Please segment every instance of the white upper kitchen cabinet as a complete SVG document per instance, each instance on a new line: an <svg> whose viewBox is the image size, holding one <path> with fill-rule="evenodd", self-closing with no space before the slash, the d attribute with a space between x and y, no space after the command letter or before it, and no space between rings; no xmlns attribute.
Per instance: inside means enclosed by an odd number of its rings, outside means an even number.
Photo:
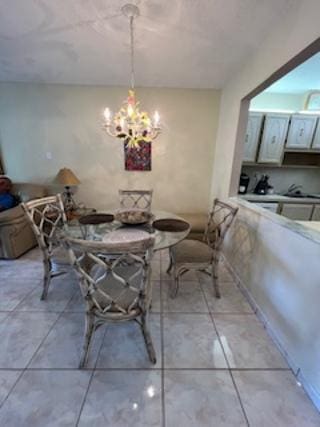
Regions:
<svg viewBox="0 0 320 427"><path fill-rule="evenodd" d="M312 149L319 149L320 151L320 119L318 119L318 121L316 129L313 140L312 145Z"/></svg>
<svg viewBox="0 0 320 427"><path fill-rule="evenodd" d="M286 148L299 149L307 149L311 148L312 140L317 120L317 116L304 115L300 114L294 114L291 119L286 146Z"/></svg>
<svg viewBox="0 0 320 427"><path fill-rule="evenodd" d="M263 121L263 117L264 117L262 113L249 113L246 133L245 138L244 149L244 153L243 162L255 162L256 160L257 152L260 136L261 129Z"/></svg>
<svg viewBox="0 0 320 427"><path fill-rule="evenodd" d="M258 163L269 163L280 164L282 159L284 146L288 129L290 115L286 114L275 113L271 113L266 115L264 126L261 145L259 150Z"/></svg>

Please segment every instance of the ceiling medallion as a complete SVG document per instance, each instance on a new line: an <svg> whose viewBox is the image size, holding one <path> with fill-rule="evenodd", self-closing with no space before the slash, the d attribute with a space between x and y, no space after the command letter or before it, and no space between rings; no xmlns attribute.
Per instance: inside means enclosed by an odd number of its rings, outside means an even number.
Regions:
<svg viewBox="0 0 320 427"><path fill-rule="evenodd" d="M110 136L119 138L124 141L128 148L139 148L139 143L144 142L151 143L159 134L161 130L160 125L160 119L159 112L155 111L152 120L146 111L140 111L140 103L135 99L134 51L134 19L138 17L140 13L139 9L136 5L130 4L126 4L121 8L122 14L129 19L130 35L131 78L131 87L127 98L123 103L123 105L117 113L113 115L108 107L104 111L104 122L103 127Z"/></svg>

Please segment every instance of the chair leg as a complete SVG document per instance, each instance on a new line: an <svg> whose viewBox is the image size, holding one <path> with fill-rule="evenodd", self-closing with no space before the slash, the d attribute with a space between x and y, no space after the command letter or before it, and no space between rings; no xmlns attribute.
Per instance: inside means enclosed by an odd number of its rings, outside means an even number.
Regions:
<svg viewBox="0 0 320 427"><path fill-rule="evenodd" d="M218 270L219 254L215 253L214 256L211 267L211 271L213 286L214 291L216 298L221 298L220 290L219 285Z"/></svg>
<svg viewBox="0 0 320 427"><path fill-rule="evenodd" d="M170 272L172 268L174 263L173 264L173 259L172 255L171 248L169 248L169 265L166 272L168 273L166 274L170 274Z"/></svg>
<svg viewBox="0 0 320 427"><path fill-rule="evenodd" d="M79 368L82 368L86 366L91 343L95 327L94 322L94 315L90 313L86 313L85 322L85 332L83 350L79 366Z"/></svg>
<svg viewBox="0 0 320 427"><path fill-rule="evenodd" d="M44 269L43 289L43 291L40 299L43 300L47 299L48 291L51 279L51 263L50 259L46 257L43 261Z"/></svg>
<svg viewBox="0 0 320 427"><path fill-rule="evenodd" d="M146 346L148 354L150 361L154 364L156 364L156 355L152 340L147 323L147 316L148 315L144 314L141 317L141 327Z"/></svg>
<svg viewBox="0 0 320 427"><path fill-rule="evenodd" d="M179 269L177 270L175 263L173 266L174 269L173 280L170 281L169 289L169 293L171 298L175 298L177 296L179 288L179 279L180 273Z"/></svg>

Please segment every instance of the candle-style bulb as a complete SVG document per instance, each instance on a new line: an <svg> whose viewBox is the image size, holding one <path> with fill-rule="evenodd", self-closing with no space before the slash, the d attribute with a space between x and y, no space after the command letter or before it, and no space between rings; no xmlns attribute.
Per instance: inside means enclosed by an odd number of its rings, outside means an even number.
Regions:
<svg viewBox="0 0 320 427"><path fill-rule="evenodd" d="M160 120L160 116L158 112L159 111L155 111L153 118L154 120L154 126L157 127L159 126Z"/></svg>
<svg viewBox="0 0 320 427"><path fill-rule="evenodd" d="M111 118L111 112L109 108L105 108L104 113L103 113L105 118L107 122L109 122Z"/></svg>
<svg viewBox="0 0 320 427"><path fill-rule="evenodd" d="M129 118L133 118L132 117L134 111L133 108L131 104L128 104L127 111L127 115L128 113Z"/></svg>

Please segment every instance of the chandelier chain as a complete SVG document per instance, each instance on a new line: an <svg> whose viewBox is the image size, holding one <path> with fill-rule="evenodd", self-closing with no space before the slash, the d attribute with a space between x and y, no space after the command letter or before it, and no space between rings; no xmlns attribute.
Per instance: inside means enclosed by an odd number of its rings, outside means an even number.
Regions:
<svg viewBox="0 0 320 427"><path fill-rule="evenodd" d="M131 88L134 89L135 85L135 78L134 59L134 17L132 16L130 16L130 42L131 60Z"/></svg>

